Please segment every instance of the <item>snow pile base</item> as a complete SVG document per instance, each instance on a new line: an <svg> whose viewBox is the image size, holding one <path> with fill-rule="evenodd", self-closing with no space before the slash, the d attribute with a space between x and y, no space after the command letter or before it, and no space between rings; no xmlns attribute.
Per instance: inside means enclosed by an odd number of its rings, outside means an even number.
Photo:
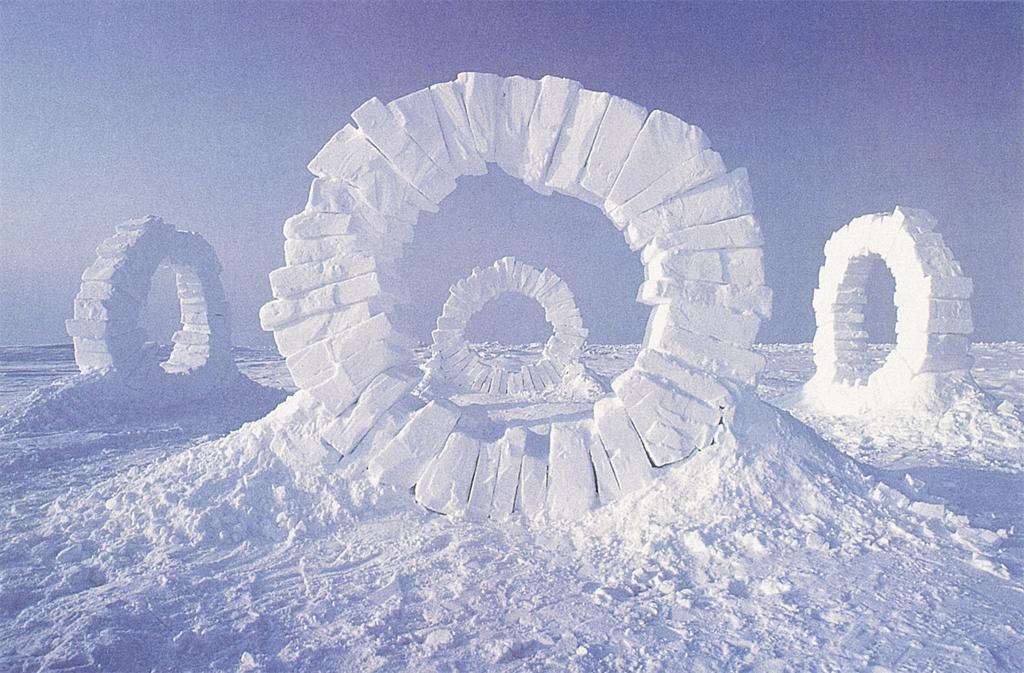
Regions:
<svg viewBox="0 0 1024 673"><path fill-rule="evenodd" d="M154 464L114 474L85 491L57 497L42 524L3 550L0 568L38 582L4 581L0 606L11 619L0 623L1 656L23 668L46 667L326 670L746 670L1015 670L1024 663L1017 624L1024 615L1024 587L1000 556L1005 533L976 529L940 504L915 502L878 481L790 416L747 396L736 411L750 423L666 472L650 487L570 522L539 519L526 526L477 522L427 513L398 489L371 487L356 453L332 469L319 433L331 417L301 391L268 415L224 438L190 447Z"/></svg>
<svg viewBox="0 0 1024 673"><path fill-rule="evenodd" d="M807 394L807 389L789 399L793 412L804 419L815 419L815 427L821 427L826 437L856 455L866 458L870 452L885 453L890 466L917 464L924 455L933 463L971 465L984 464L1015 471L1024 471L1024 424L1017 409L1008 401L1001 402L979 388L971 374L965 372L956 374L919 374L908 384L906 397L886 407L863 410L855 414L838 412L832 404L822 408L815 396ZM892 461L892 452L902 452L904 459Z"/></svg>
<svg viewBox="0 0 1024 673"><path fill-rule="evenodd" d="M124 395L125 381L116 372L94 371L60 379L36 390L0 411L0 434L27 434L73 430L119 429L126 427L146 427L156 422L179 421L195 427L232 419L235 424L259 417L274 408L284 397L284 391L263 386L237 372L199 399L180 400L177 405L154 405L150 398Z"/></svg>

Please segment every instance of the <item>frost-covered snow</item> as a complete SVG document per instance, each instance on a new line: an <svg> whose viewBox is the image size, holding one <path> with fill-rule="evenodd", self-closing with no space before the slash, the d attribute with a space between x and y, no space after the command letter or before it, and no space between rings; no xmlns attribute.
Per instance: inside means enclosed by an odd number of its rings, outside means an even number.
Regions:
<svg viewBox="0 0 1024 673"><path fill-rule="evenodd" d="M293 387L278 356L236 351L239 367L267 393L208 408L201 423L189 408L130 423L100 414L80 429L37 411L67 385L50 381L73 371L70 348L0 348L0 467L7 476L0 485L0 670L667 670L869 670L1016 671L1024 669L1024 510L1024 439L1018 414L1024 407L1024 343L974 345L975 379L994 401L965 401L928 425L871 415L855 421L797 412L838 450L792 417L746 396L739 410L753 421L664 474L650 486L575 520L502 523L440 516L421 508L401 489L371 486L356 455L332 472L316 466L320 428L332 419L300 392L268 414L266 409ZM810 346L760 347L768 362L758 393L784 407L813 373ZM638 349L597 346L583 353L585 370L604 382L632 365ZM523 361L531 354L489 346L487 355ZM18 401L40 386L34 406Z"/></svg>

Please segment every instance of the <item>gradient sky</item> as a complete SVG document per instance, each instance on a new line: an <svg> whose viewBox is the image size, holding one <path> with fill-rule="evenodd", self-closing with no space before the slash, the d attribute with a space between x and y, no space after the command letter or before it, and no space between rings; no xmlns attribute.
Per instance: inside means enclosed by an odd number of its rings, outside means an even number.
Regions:
<svg viewBox="0 0 1024 673"><path fill-rule="evenodd" d="M766 272L775 292L774 317L761 330L760 341L807 342L815 329L810 301L826 238L856 215L904 204L928 209L941 220L947 243L975 282L976 340L1024 339L1024 12L1022 4L413 4L0 4L0 344L61 343L80 273L94 258L93 248L122 220L149 212L204 235L220 254L239 345L271 344L258 325L257 308L270 297L266 274L283 262L281 223L304 206L310 178L304 166L361 102L374 95L386 101L471 69L524 76L562 75L701 125L730 167L747 166L766 240ZM416 303L401 314L401 324L425 338L453 280L507 253L558 272L574 290L594 342L633 342L641 338L646 308L632 303L641 275L640 262L598 210L562 196L541 197L495 168L488 176L464 178L438 214L426 215L404 259ZM528 311L524 326L506 325L509 342L532 338L538 317Z"/></svg>

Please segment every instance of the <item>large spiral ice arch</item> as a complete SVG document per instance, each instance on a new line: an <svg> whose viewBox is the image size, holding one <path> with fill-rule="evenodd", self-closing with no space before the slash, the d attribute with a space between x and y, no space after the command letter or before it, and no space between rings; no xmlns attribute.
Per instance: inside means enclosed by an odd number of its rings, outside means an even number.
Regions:
<svg viewBox="0 0 1024 673"><path fill-rule="evenodd" d="M273 335L296 383L337 416L322 437L341 457L359 449L368 453L370 479L415 489L417 500L436 511L500 518L513 514L573 516L649 482L655 469L677 462L712 443L720 424L732 422L734 390L752 384L765 363L751 348L761 321L770 314L771 292L764 284L761 238L745 170L729 172L700 129L660 110L652 111L607 93L588 90L572 80L547 75L539 80L464 72L453 81L436 84L386 104L373 97L352 113L355 123L340 130L308 165L314 176L307 207L284 224L286 265L270 274L274 299L261 309L261 322ZM419 379L409 348L411 341L392 326L389 315L403 288L398 260L421 211L436 211L461 176L483 174L492 162L542 194L563 193L601 208L645 263L645 277L637 300L653 307L637 362L613 382L613 393L595 403L592 417L570 422L552 422L545 436L511 425L497 441L478 437L460 423L461 409L448 399L422 400L410 394Z"/></svg>

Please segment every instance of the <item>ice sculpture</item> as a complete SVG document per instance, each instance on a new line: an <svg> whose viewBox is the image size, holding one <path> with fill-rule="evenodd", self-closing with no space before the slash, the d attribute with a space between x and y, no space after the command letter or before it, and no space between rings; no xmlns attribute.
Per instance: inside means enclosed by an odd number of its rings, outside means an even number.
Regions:
<svg viewBox="0 0 1024 673"><path fill-rule="evenodd" d="M464 390L502 395L538 392L556 384L570 366L578 362L587 333L572 293L564 281L548 269L540 271L511 257L505 257L484 268L475 268L468 277L454 284L433 332L433 351L437 369L445 379ZM535 300L540 304L553 331L538 361L514 370L492 363L485 362L470 349L464 334L469 319L488 302L505 293L518 293Z"/></svg>
<svg viewBox="0 0 1024 673"><path fill-rule="evenodd" d="M700 129L659 110L651 112L620 97L585 89L572 80L549 76L537 80L466 72L453 81L437 84L386 104L372 97L308 164L314 178L305 210L284 223L286 265L270 274L274 299L260 310L263 327L272 331L296 383L337 416L322 437L341 458L354 451L368 451L370 479L413 488L420 503L440 512L502 518L512 514L574 516L651 480L654 468L680 461L712 443L720 424L734 422L733 390L753 384L765 361L750 349L762 319L770 314L771 292L764 284L760 231L745 170L729 172ZM387 314L401 295L401 267L396 264L422 210L435 211L462 175L483 174L492 162L544 195L557 191L601 208L645 263L645 278L637 300L653 307L639 358L585 416L567 420L554 419L541 430L510 424L483 432L472 412L445 398L424 399L412 394L420 375L411 364L410 341L393 328Z"/></svg>
<svg viewBox="0 0 1024 673"><path fill-rule="evenodd" d="M219 277L221 267L211 246L197 233L177 230L157 217L150 216L120 224L115 234L99 244L96 261L83 272L81 287L74 301L74 317L66 322L67 333L73 338L76 361L82 372L102 370L123 379L125 395L145 396L154 406L166 406L202 398L225 382L234 381L238 374L231 352L229 309ZM173 346L168 360L160 362L155 344L147 341L147 333L139 324L140 311L147 301L152 276L162 264L174 269L181 314L181 328L172 336Z"/></svg>
<svg viewBox="0 0 1024 673"><path fill-rule="evenodd" d="M973 330L970 301L972 286L938 232L936 219L924 210L896 207L893 212L860 216L834 233L825 245L825 262L819 273L819 285L812 298L818 327L813 343L816 372L804 389L804 397L818 406L840 411L908 404L908 396L936 394L914 385L915 380L949 376L970 377L969 336ZM868 336L864 328L865 288L874 263L884 262L895 279L896 345L880 367L863 378Z"/></svg>

